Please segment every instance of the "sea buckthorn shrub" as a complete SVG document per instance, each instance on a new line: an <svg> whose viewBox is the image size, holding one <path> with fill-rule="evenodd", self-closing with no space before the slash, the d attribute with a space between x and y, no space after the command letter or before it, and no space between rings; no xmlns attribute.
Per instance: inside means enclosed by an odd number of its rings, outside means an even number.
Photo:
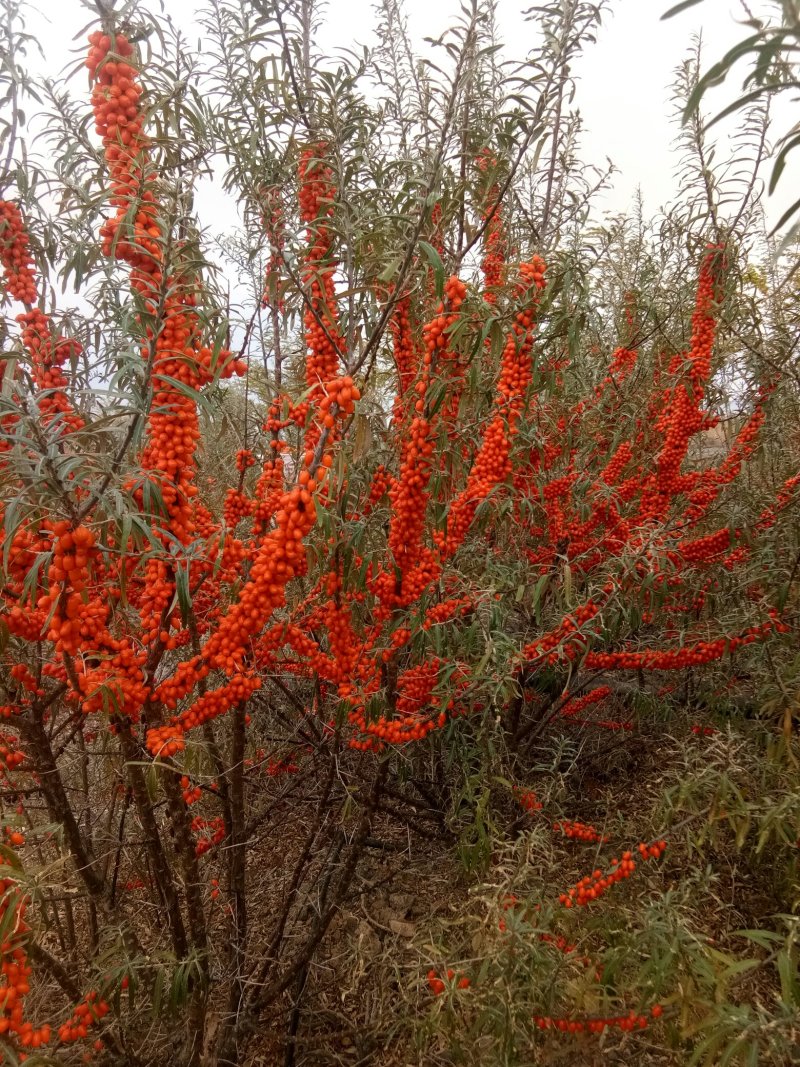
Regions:
<svg viewBox="0 0 800 1067"><path fill-rule="evenodd" d="M46 86L54 164L29 182L7 170L0 207L0 289L4 313L0 443L0 669L2 850L0 1045L5 1063L44 1054L63 1062L243 1064L254 1054L293 1062L302 999L320 944L357 889L365 850L391 848L374 830L392 819L423 838L434 828L470 872L489 869L499 832L538 819L570 861L548 899L525 892L525 953L557 952L589 982L616 957L631 991L649 930L639 914L620 947L601 939L577 956L580 929L670 864L670 835L547 805L565 765L595 768L614 752L634 765L655 750L663 719L690 706L696 717L686 743L715 745L714 722L738 700L764 701L791 763L794 725L786 688L796 631L798 442L774 429L796 407L795 371L778 358L792 312L789 268L762 309L744 296L752 213L727 228L714 213L704 229L676 213L656 233L624 223L592 238L588 190L570 168L572 134L548 100L552 163L536 175L534 145L509 134L521 111L471 110L480 80L491 79L484 13L476 8L447 38L453 70L403 117L402 98L372 104L363 83L374 71L344 59L333 76L313 47L312 20L300 10L217 2L202 16L208 49L195 54L178 31L146 10L98 6L81 67L89 85ZM676 967L632 997L555 987L525 1022L537 1042L562 1033L585 1040L653 1030L683 973ZM211 159L218 193L235 197L241 232L212 247L194 210ZM424 970L430 995L468 998L479 983L464 962L441 959ZM544 9L540 68L559 71L551 13ZM576 5L570 49L591 38L594 5ZM75 288L88 309L64 312L57 285ZM290 1037L259 1050L273 1017ZM12 128L8 159L26 157ZM266 76L277 54L286 80ZM547 921L530 930L533 901ZM226 293L221 268L240 283ZM511 908L497 930L513 932ZM59 211L44 191L63 193Z"/></svg>

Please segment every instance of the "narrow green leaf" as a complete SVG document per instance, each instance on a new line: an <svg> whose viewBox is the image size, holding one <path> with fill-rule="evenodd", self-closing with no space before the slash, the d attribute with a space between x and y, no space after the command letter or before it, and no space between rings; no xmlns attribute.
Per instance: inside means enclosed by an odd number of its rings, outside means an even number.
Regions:
<svg viewBox="0 0 800 1067"><path fill-rule="evenodd" d="M436 294L438 299L442 299L444 292L444 285L445 277L444 266L440 256L436 249L427 242L420 240L419 245L420 249L434 271Z"/></svg>
<svg viewBox="0 0 800 1067"><path fill-rule="evenodd" d="M669 9L660 17L662 21L666 20L702 2L702 0L682 0L680 2Z"/></svg>

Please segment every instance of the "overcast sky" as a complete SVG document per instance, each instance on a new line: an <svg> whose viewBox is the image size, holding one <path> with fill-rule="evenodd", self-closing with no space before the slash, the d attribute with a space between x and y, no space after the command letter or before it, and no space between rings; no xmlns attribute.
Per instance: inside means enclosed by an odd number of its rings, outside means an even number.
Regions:
<svg viewBox="0 0 800 1067"><path fill-rule="evenodd" d="M646 210L654 212L676 194L676 155L673 145L677 130L671 122L670 87L674 69L690 48L692 34L702 33L707 66L747 32L735 20L742 15L739 0L708 0L665 23L659 18L675 0L613 0L595 46L589 46L577 69L580 81L577 101L585 121L583 159L602 165L608 156L618 168L613 191L605 196L602 206L612 212L626 210L638 185L642 189ZM40 40L47 58L47 72L52 75L72 60L81 43L71 39L92 17L81 0L39 0L39 13L28 24ZM374 19L371 0L329 0L326 24L321 31L320 44L327 48L372 43ZM424 36L436 36L450 24L459 7L458 0L406 0L411 36L424 53ZM533 0L498 0L499 25L510 58L521 58L533 43L534 28L520 14ZM768 216L776 220L797 184L798 168L795 164L791 173L787 170L775 196L768 205ZM163 0L163 8L185 28L189 28L198 5L190 0ZM233 205L214 202L215 214L220 229L236 220ZM709 97L718 108L732 99L741 76ZM788 105L777 113L777 129L788 129ZM74 83L74 92L86 91L81 78Z"/></svg>

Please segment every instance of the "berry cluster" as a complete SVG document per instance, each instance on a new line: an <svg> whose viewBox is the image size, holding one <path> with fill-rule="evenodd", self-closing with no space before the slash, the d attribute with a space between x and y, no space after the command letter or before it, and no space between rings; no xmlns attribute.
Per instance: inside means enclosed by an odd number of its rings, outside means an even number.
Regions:
<svg viewBox="0 0 800 1067"><path fill-rule="evenodd" d="M0 1037L8 1033L17 1035L21 1043L28 1047L38 1047L50 1040L50 1027L46 1026L36 1029L24 1017L24 1000L30 989L31 968L28 961L25 943L29 928L25 918L28 900L14 877L8 860L0 856L0 920L5 931L0 958Z"/></svg>
<svg viewBox="0 0 800 1067"><path fill-rule="evenodd" d="M531 790L521 790L515 787L514 792L518 803L524 810L530 813L537 811L542 810L543 804L539 801L535 792Z"/></svg>
<svg viewBox="0 0 800 1067"><path fill-rule="evenodd" d="M149 141L144 133L141 104L142 88L136 77L137 72L130 62L135 48L123 34L109 35L96 30L89 37L90 47L86 62L90 75L95 81L92 99L97 134L102 138L111 186L111 205L117 209L115 215L102 224L101 237L104 254L128 263L133 268L132 285L138 291L153 297L162 276L162 227L158 217L156 178L148 158Z"/></svg>
<svg viewBox="0 0 800 1067"><path fill-rule="evenodd" d="M476 165L483 184L487 186L482 198L485 230L483 245L484 251L481 267L484 277L484 298L488 304L495 304L503 284L506 252L506 238L500 203L501 193L500 187L495 178L498 167L498 160L489 149L484 149L477 156Z"/></svg>
<svg viewBox="0 0 800 1067"><path fill-rule="evenodd" d="M554 832L559 833L568 838L578 840L585 843L595 843L593 842L605 843L610 840L609 835L603 835L590 825L575 821L573 822L554 822L552 827Z"/></svg>
<svg viewBox="0 0 800 1067"><path fill-rule="evenodd" d="M364 515L370 514L382 501L390 489L393 483L392 479L387 472L385 466L379 465L374 472L367 499L363 506L362 511Z"/></svg>
<svg viewBox="0 0 800 1067"><path fill-rule="evenodd" d="M611 691L610 687L606 686L598 686L588 692L582 696L569 698L562 706L560 710L561 717L565 718L573 716L583 711L587 708L603 701L610 695Z"/></svg>
<svg viewBox="0 0 800 1067"><path fill-rule="evenodd" d="M199 801L202 796L202 788L199 786L193 786L189 777L185 775L181 777L181 786L183 799L187 806L191 805Z"/></svg>
<svg viewBox="0 0 800 1067"><path fill-rule="evenodd" d="M350 722L369 740L351 742L352 747L363 749L380 747L386 743L397 745L420 740L436 729L443 727L448 717L456 712L455 697L445 700L435 692L445 665L437 656L406 670L398 678L394 717L380 717L377 721L368 722L363 706L357 704L349 715ZM450 680L457 686L459 682L459 673L455 671Z"/></svg>
<svg viewBox="0 0 800 1067"><path fill-rule="evenodd" d="M17 736L0 732L0 764L7 771L13 770L22 764L25 759L25 752L18 747L19 743ZM20 834L9 834L9 840L12 845L24 844L24 837ZM13 839L17 837L22 839L18 841Z"/></svg>
<svg viewBox="0 0 800 1067"><path fill-rule="evenodd" d="M225 713L232 707L245 702L261 684L261 679L253 675L238 674L220 688L204 693L186 710L171 720L167 725L150 729L147 735L147 746L150 752L163 758L173 755L184 748L183 734ZM171 698L162 686L161 696L164 703L170 704ZM199 675L204 668L198 668Z"/></svg>
<svg viewBox="0 0 800 1067"><path fill-rule="evenodd" d="M443 555L450 556L463 541L479 505L495 487L507 479L511 472L511 442L517 432L516 422L523 408L526 390L531 380L534 331L534 314L538 292L545 287L545 264L538 256L520 266L520 287L523 306L517 313L503 351L500 379L498 385L493 416L488 425L463 491L453 502L449 510L447 536L442 545Z"/></svg>
<svg viewBox="0 0 800 1067"><path fill-rule="evenodd" d="M554 1030L568 1034L581 1034L585 1033L600 1034L609 1029L617 1029L623 1032L630 1032L645 1030L649 1024L648 1015L631 1011L626 1015L618 1016L583 1018L554 1018L550 1016L534 1016L534 1023L541 1030ZM663 1009L657 1004L652 1006L649 1012L650 1019L657 1020L663 1015Z"/></svg>
<svg viewBox="0 0 800 1067"><path fill-rule="evenodd" d="M62 369L64 364L80 355L82 348L78 341L54 336L50 319L36 307L17 317L22 328L21 337L23 346L30 360L32 379L38 391L37 402L43 424L47 426L57 420L59 433L65 433L80 430L84 424L82 417L76 413L66 391L69 383Z"/></svg>
<svg viewBox="0 0 800 1067"><path fill-rule="evenodd" d="M682 490L681 469L686 457L691 438L709 424L700 407L711 369L712 351L716 332L715 299L719 276L719 249L710 247L702 263L698 280L690 349L684 358L676 357L669 369L674 373L685 370L688 381L680 381L665 394L657 428L663 435L663 446L657 458L656 470L645 486L639 513L639 522L646 523L664 519L672 499Z"/></svg>
<svg viewBox="0 0 800 1067"><path fill-rule="evenodd" d="M308 354L306 360L306 381L312 400L321 383L337 376L344 351L344 342L338 328L338 313L334 282L336 264L332 257L333 232L331 227L336 191L331 168L326 161L328 146L322 143L309 146L302 152L299 167L300 188L299 197L301 222L305 223L308 243L302 277L309 299L304 315Z"/></svg>
<svg viewBox="0 0 800 1067"><path fill-rule="evenodd" d="M418 398L414 403L411 423L402 441L400 473L389 492L392 515L389 533L389 547L399 579L388 569L381 576L376 590L386 609L415 600L436 574L431 553L422 542L434 444L432 420L426 416L426 399L437 364L448 355L448 332L456 322L466 294L466 286L453 275L445 284L445 300L439 303L436 316L423 327L425 348L420 375L414 388Z"/></svg>
<svg viewBox="0 0 800 1067"><path fill-rule="evenodd" d="M454 987L461 990L469 988L471 984L469 977L465 976L457 976L454 970L451 968L446 971L446 981L439 977L435 969L428 970L427 979L429 988L434 996L438 996L445 992L448 982Z"/></svg>
<svg viewBox="0 0 800 1067"><path fill-rule="evenodd" d="M402 297L395 305L390 322L390 326L393 342L393 353L398 382L398 387L393 407L393 420L396 425L402 425L408 413L406 401L406 396L413 396L411 391L419 370L420 359L414 339L411 320L411 302L409 297Z"/></svg>
<svg viewBox="0 0 800 1067"><path fill-rule="evenodd" d="M59 1041L65 1044L73 1042L86 1037L90 1028L100 1022L110 1010L108 1003L102 998L96 990L92 990L86 996L83 1001L75 1007L71 1018L59 1027L58 1032Z"/></svg>
<svg viewBox="0 0 800 1067"><path fill-rule="evenodd" d="M262 206L262 219L270 247L270 254L265 273L264 291L261 304L265 308L272 308L274 312L279 314L284 311L284 302L282 288L283 251L285 239L285 219L279 189L273 186L263 190L260 197Z"/></svg>
<svg viewBox="0 0 800 1067"><path fill-rule="evenodd" d="M583 650L585 639L580 631L582 627L597 616L603 604L590 598L564 618L557 627L533 641L522 650L522 656L527 660L535 660L543 657L549 662L555 662L565 653L574 655ZM572 645L568 650L567 645Z"/></svg>
<svg viewBox="0 0 800 1067"><path fill-rule="evenodd" d="M246 449L242 449L236 452L236 468L240 473L244 474L247 469L255 464L255 458L250 450Z"/></svg>
<svg viewBox="0 0 800 1067"><path fill-rule="evenodd" d="M630 850L622 854L622 859L612 858L610 868L605 871L597 869L590 875L584 877L575 886L559 896L559 902L569 909L575 904L584 906L599 898L615 883L628 878L634 873L637 865ZM639 843L638 850L642 859L659 858L666 848L666 841L660 840L651 844Z"/></svg>
<svg viewBox="0 0 800 1067"><path fill-rule="evenodd" d="M223 817L217 816L207 820L197 815L192 821L191 826L192 831L199 835L195 847L195 853L197 857L201 857L213 847L224 840L226 834Z"/></svg>
<svg viewBox="0 0 800 1067"><path fill-rule="evenodd" d="M609 653L591 652L584 658L585 669L620 669L674 670L709 663L722 658L725 653L761 640L771 632L788 632L788 627L775 616L761 625L748 628L744 633L730 637L717 638L712 641L699 641L681 648L664 650L649 650Z"/></svg>
<svg viewBox="0 0 800 1067"><path fill-rule="evenodd" d="M72 530L68 522L63 521L53 526L53 557L48 572L50 587L48 595L40 598L39 607L48 612L50 619L49 637L58 651L76 652L83 640L93 638L99 629L104 627L106 613L101 603L94 600L88 606L84 599L90 576L89 565L94 554L95 536L86 526L80 526Z"/></svg>
<svg viewBox="0 0 800 1067"><path fill-rule="evenodd" d="M6 291L14 299L25 304L33 304L37 297L37 289L28 235L18 205L10 201L0 200L0 263L3 269L3 279Z"/></svg>

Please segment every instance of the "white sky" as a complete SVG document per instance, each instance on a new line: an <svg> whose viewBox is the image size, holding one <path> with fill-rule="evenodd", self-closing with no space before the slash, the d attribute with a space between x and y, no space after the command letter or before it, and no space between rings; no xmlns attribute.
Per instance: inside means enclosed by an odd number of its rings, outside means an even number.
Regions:
<svg viewBox="0 0 800 1067"><path fill-rule="evenodd" d="M646 212L654 212L677 193L674 173L678 159L672 146L678 130L671 122L670 85L674 69L687 53L693 33L702 32L706 67L747 32L734 19L742 15L738 0L708 0L667 22L660 22L661 15L676 0L613 0L595 46L589 46L578 67L579 86L577 101L585 121L582 159L602 166L608 156L618 168L613 191L605 197L601 207L613 212L626 210L638 185L642 188ZM80 0L38 0L40 12L29 20L29 29L39 38L47 58L46 71L52 75L73 60L83 41L72 42L72 38L92 17ZM319 40L327 48L371 43L374 18L371 0L329 0L327 21ZM423 36L439 36L459 10L459 0L405 0L412 37L424 54ZM520 15L534 0L499 0L499 25L510 58L521 58L533 42L534 27ZM789 165L774 196L767 206L769 219L776 221L797 185L798 165ZM235 206L221 202L218 193L210 192L198 204L199 210L213 208L216 231L235 224ZM190 0L163 0L164 9L186 29L190 26L198 5ZM740 75L709 96L709 106L719 108L731 101L742 80ZM776 131L785 131L791 124L789 104L776 113ZM77 78L72 91L84 92L85 81Z"/></svg>

